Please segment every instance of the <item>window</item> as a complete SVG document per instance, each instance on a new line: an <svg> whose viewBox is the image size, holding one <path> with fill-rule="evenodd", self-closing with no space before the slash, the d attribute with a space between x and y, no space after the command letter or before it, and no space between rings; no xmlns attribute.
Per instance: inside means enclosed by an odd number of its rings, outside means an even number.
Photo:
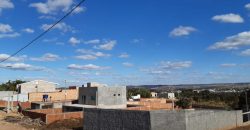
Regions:
<svg viewBox="0 0 250 130"><path fill-rule="evenodd" d="M120 94L117 95L120 96Z"/></svg>
<svg viewBox="0 0 250 130"><path fill-rule="evenodd" d="M113 95L116 96L116 94Z"/></svg>
<svg viewBox="0 0 250 130"><path fill-rule="evenodd" d="M95 96L91 96L91 100L96 100L96 97Z"/></svg>

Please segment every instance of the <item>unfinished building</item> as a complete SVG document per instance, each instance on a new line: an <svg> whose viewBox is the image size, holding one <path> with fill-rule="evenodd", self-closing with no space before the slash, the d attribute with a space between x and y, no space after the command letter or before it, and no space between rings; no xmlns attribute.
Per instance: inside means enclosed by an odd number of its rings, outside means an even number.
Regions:
<svg viewBox="0 0 250 130"><path fill-rule="evenodd" d="M96 86L92 86L90 85L92 84L88 83L87 87L80 87L79 90L79 96L78 100L79 104L88 105L92 105L96 106L100 108L125 108L127 107L126 92L126 87L112 87Z"/></svg>

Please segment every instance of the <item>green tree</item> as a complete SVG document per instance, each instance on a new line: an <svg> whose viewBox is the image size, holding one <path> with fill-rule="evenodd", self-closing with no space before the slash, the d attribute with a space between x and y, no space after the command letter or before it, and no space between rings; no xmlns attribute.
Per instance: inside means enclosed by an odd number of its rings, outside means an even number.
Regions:
<svg viewBox="0 0 250 130"><path fill-rule="evenodd" d="M3 82L0 86L0 91L16 91L16 85L19 84L24 83L27 81L17 80L13 81L9 80L8 82L4 83Z"/></svg>
<svg viewBox="0 0 250 130"><path fill-rule="evenodd" d="M192 99L190 98L183 98L179 99L176 103L176 105L184 109L185 109L189 108L192 104Z"/></svg>

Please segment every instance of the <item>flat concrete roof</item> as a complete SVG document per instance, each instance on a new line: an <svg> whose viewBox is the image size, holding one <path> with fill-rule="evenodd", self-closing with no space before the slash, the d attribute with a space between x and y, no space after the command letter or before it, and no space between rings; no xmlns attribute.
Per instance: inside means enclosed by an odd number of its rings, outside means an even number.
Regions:
<svg viewBox="0 0 250 130"><path fill-rule="evenodd" d="M74 107L87 108L98 108L98 107L94 105L90 105L76 104L68 104L66 105L62 105L65 106L70 107Z"/></svg>
<svg viewBox="0 0 250 130"><path fill-rule="evenodd" d="M30 103L43 104L47 104L56 103L60 103L71 102L75 100L63 100L61 101L45 101L47 102L40 101L36 102L32 102Z"/></svg>

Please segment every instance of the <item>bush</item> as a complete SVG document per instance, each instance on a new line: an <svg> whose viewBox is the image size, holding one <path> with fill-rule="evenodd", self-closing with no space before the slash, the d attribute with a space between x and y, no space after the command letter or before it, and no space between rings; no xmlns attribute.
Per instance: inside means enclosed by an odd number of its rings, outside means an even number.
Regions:
<svg viewBox="0 0 250 130"><path fill-rule="evenodd" d="M183 98L179 99L176 103L176 105L184 109L187 109L191 107L192 103L192 99L188 98Z"/></svg>

